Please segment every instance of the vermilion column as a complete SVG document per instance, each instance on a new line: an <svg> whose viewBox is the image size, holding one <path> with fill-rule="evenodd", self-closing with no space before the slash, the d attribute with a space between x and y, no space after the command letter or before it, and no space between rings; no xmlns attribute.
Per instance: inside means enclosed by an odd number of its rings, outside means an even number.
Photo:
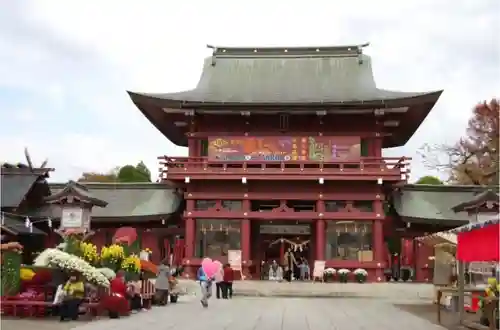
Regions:
<svg viewBox="0 0 500 330"><path fill-rule="evenodd" d="M321 219L317 219L319 220L316 220L316 238L315 236L316 244L316 260L325 260L324 258L325 244L325 220Z"/></svg>
<svg viewBox="0 0 500 330"><path fill-rule="evenodd" d="M242 261L248 262L250 259L250 220L248 219L242 219L241 222L241 243Z"/></svg>
<svg viewBox="0 0 500 330"><path fill-rule="evenodd" d="M191 218L186 218L185 221L185 231L186 229L185 238L185 257L187 258L191 258L194 256L195 238L196 234L195 229L195 219Z"/></svg>
<svg viewBox="0 0 500 330"><path fill-rule="evenodd" d="M196 220L188 216L185 220L185 258L193 258L194 254L196 235ZM186 202L186 214L194 210L194 205L195 201L189 198Z"/></svg>
<svg viewBox="0 0 500 330"><path fill-rule="evenodd" d="M372 232L373 238L373 261L377 263L377 267L375 273L374 281L384 281L384 268L388 266L385 263L385 255L384 240L383 221L385 218L385 213L383 207L383 202L380 200L375 200L374 203L374 210L376 214L378 219L373 222ZM380 139L375 140L380 142Z"/></svg>
<svg viewBox="0 0 500 330"><path fill-rule="evenodd" d="M373 224L373 230L372 235L373 233L374 253L374 260L378 262L382 262L385 258L384 257L384 244L383 229L383 225L382 221L378 220L376 220Z"/></svg>

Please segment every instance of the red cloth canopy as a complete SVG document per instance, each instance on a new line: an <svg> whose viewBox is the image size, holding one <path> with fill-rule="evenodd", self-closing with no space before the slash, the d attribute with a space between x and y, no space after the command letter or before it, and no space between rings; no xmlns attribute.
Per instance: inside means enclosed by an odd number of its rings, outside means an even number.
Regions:
<svg viewBox="0 0 500 330"><path fill-rule="evenodd" d="M476 262L480 261L489 262L499 262L500 246L500 231L499 222L493 224L487 225L469 231L457 232L457 252L456 256L458 261L465 262Z"/></svg>

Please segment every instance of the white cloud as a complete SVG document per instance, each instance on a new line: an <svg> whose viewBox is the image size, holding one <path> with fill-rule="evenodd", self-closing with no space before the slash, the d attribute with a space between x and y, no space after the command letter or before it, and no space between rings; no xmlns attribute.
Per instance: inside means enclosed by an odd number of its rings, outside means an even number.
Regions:
<svg viewBox="0 0 500 330"><path fill-rule="evenodd" d="M416 150L425 143L453 142L463 133L471 108L476 102L493 97L499 91L497 82L498 52L492 26L499 11L500 2L494 0L476 1L458 0L366 1L338 2L332 1L286 2L256 0L251 2L224 1L210 2L200 0L179 2L122 0L94 1L68 0L14 2L7 9L8 26L0 30L0 88L20 89L43 97L44 103L22 107L36 110L37 117L48 116L53 126L46 128L43 136L30 134L23 130L0 138L2 152L10 159L18 157L24 145L36 145L37 153L45 153L57 169L54 178L62 180L77 176L83 169L106 170L116 165L144 160L154 173L157 168L156 155L186 155L186 150L172 145L144 118L127 97L125 90L152 92L178 91L192 88L198 80L203 58L210 53L204 45L268 46L323 45L372 42L367 51L373 58L374 72L378 84L384 88L408 91L446 89L438 104L406 147L385 151L389 155L414 157L414 177L424 175L426 171L416 157ZM7 150L3 147L5 140L13 143Z"/></svg>

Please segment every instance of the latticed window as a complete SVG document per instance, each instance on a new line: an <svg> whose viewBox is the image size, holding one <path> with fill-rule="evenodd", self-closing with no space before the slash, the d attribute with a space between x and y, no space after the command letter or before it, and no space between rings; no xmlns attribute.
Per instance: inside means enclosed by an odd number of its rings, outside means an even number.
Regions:
<svg viewBox="0 0 500 330"><path fill-rule="evenodd" d="M233 211L237 211L242 210L242 204L243 204L241 200L222 200L221 205L222 208L228 210Z"/></svg>
<svg viewBox="0 0 500 330"><path fill-rule="evenodd" d="M373 256L372 245L373 239L371 222L351 221L328 221L326 239L326 259L348 260L367 261L373 261Z"/></svg>
<svg viewBox="0 0 500 330"><path fill-rule="evenodd" d="M195 210L199 210L201 211L211 209L216 207L217 205L217 200L196 200L195 203Z"/></svg>
<svg viewBox="0 0 500 330"><path fill-rule="evenodd" d="M213 219L196 219L196 257L201 258L206 257L215 258L228 255L228 250L239 250L241 237L240 232L241 227L239 220Z"/></svg>

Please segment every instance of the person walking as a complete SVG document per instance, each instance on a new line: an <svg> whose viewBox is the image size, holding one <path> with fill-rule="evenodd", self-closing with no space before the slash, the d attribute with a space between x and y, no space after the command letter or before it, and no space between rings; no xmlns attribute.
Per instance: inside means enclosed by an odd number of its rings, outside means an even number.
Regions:
<svg viewBox="0 0 500 330"><path fill-rule="evenodd" d="M217 272L216 273L214 277L215 284L216 288L216 299L220 299L222 294L223 297L224 287L223 289L224 283L223 284L224 270L222 266L222 264L221 266Z"/></svg>
<svg viewBox="0 0 500 330"><path fill-rule="evenodd" d="M170 267L167 258L164 258L158 268L158 272L157 277L155 284L156 292L156 297L158 300L159 305L164 306L168 304L169 292L170 285L169 281L170 275Z"/></svg>
<svg viewBox="0 0 500 330"><path fill-rule="evenodd" d="M233 293L234 270L231 267L229 263L228 263L224 265L223 274L223 299L232 299Z"/></svg>
<svg viewBox="0 0 500 330"><path fill-rule="evenodd" d="M212 285L213 279L208 277L202 267L200 267L197 272L197 279L200 283L201 294L202 296L200 301L203 307L207 308L208 306L208 301L210 298L212 294Z"/></svg>

